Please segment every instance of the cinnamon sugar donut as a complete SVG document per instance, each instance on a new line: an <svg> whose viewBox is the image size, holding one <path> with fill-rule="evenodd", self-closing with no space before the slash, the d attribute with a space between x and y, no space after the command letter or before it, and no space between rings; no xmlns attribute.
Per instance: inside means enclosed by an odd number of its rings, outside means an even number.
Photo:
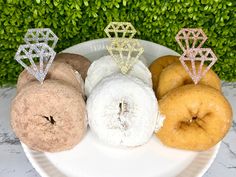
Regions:
<svg viewBox="0 0 236 177"><path fill-rule="evenodd" d="M21 141L33 150L51 152L56 152L71 149L80 142L86 131L87 124L85 103L82 97L74 87L62 81L46 80L42 85L37 81L33 81L24 86L14 99L11 106L11 125L14 131Z"/></svg>
<svg viewBox="0 0 236 177"><path fill-rule="evenodd" d="M161 114L166 117L163 127L157 133L158 138L166 145L171 147L189 150L199 151L206 150L218 143L225 136L229 129L231 125L232 117L232 110L230 105L220 91L216 89L209 86L203 85L198 85L190 84L175 89L171 91L162 98L159 102Z"/></svg>
<svg viewBox="0 0 236 177"><path fill-rule="evenodd" d="M159 80L159 78L160 74L164 68L173 63L179 61L179 57L178 56L166 55L168 56L164 56L160 57L153 61L149 67L150 72L151 70L152 76L153 88L155 91Z"/></svg>
<svg viewBox="0 0 236 177"><path fill-rule="evenodd" d="M64 53L58 53L60 54L56 54L55 61L60 62L66 63L72 66L75 70L79 72L84 80L85 80L85 77L86 79L88 69L91 63L87 58L83 56L78 54Z"/></svg>
<svg viewBox="0 0 236 177"><path fill-rule="evenodd" d="M73 69L70 65L63 63L57 62L53 62L46 76L46 81L47 79L58 80L62 80L78 89L79 92L83 95L84 95L84 82L79 73ZM26 85L30 82L35 81L36 81L35 77L27 72L27 70L23 70L20 74L18 78L17 85L17 90L18 92Z"/></svg>
<svg viewBox="0 0 236 177"><path fill-rule="evenodd" d="M170 65L163 70L160 75L158 85L156 89L156 94L159 100L162 97L171 90L180 86L188 84L192 84L193 82L191 78L184 68L180 62L175 62ZM209 85L210 86L219 90L221 90L221 82L219 78L216 73L212 70L210 69L206 74L200 81L199 84ZM188 62L186 63L189 68L191 68L191 64L192 63ZM196 68L199 68L200 64L201 63L196 63ZM207 66L203 66L203 70L205 70Z"/></svg>

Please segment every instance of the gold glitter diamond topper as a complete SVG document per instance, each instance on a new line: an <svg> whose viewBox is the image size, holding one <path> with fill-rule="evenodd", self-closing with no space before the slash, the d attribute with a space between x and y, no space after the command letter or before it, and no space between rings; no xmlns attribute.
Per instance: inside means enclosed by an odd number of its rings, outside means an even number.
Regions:
<svg viewBox="0 0 236 177"><path fill-rule="evenodd" d="M137 61L140 56L144 51L143 47L141 45L137 39L118 38L115 38L111 43L109 46L107 46L108 51L110 54L114 59L123 74L129 73L128 72Z"/></svg>
<svg viewBox="0 0 236 177"><path fill-rule="evenodd" d="M129 22L112 22L104 29L106 30L104 30L108 37L109 38L133 38L136 33L136 31L132 24Z"/></svg>

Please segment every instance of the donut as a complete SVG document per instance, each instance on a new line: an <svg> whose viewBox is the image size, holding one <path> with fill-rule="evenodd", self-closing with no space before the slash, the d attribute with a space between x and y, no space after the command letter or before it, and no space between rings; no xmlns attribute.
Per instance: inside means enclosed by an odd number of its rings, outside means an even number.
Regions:
<svg viewBox="0 0 236 177"><path fill-rule="evenodd" d="M87 123L85 102L82 97L74 87L60 80L46 80L42 85L37 81L33 81L29 83L24 87L21 90L12 101L11 110L11 125L15 133L22 142L32 149L43 152L57 152L71 149L80 142L86 131Z"/></svg>
<svg viewBox="0 0 236 177"><path fill-rule="evenodd" d="M57 62L53 62L47 74L45 79L62 80L69 84L70 84L78 89L79 92L83 95L84 95L84 82L79 73L73 69L70 65L63 63ZM17 85L17 89L18 93L25 85L27 85L29 82L36 81L35 77L27 72L27 71L25 68L20 74L18 78Z"/></svg>
<svg viewBox="0 0 236 177"><path fill-rule="evenodd" d="M90 67L88 71L86 80L85 81L85 93L88 97L89 96L93 88L104 78L114 73L120 73L120 70L116 63L112 57L113 56L107 55L109 56L105 56L93 62ZM127 74L130 75L134 76L140 79L145 83L151 87L152 87L151 73L150 72L146 66L140 61L138 60L137 62Z"/></svg>
<svg viewBox="0 0 236 177"><path fill-rule="evenodd" d="M192 84L193 82L191 78L184 68L180 62L175 62L164 69L161 73L159 77L159 80L158 85L156 89L156 94L159 100L162 97L171 90L180 86L188 84ZM219 78L215 72L211 70L209 70L204 77L200 80L199 84L209 85L210 86L215 88L219 90L221 90L221 82ZM188 62L186 63L189 68L191 68L191 63ZM196 68L199 68L200 64L201 63L196 63ZM205 70L207 66L203 66L203 70Z"/></svg>
<svg viewBox="0 0 236 177"><path fill-rule="evenodd" d="M60 54L56 54L55 59L55 61L60 62L66 63L72 66L75 70L79 72L84 80L85 80L85 77L86 79L88 69L91 63L90 60L83 56L78 54L64 53L58 53Z"/></svg>
<svg viewBox="0 0 236 177"><path fill-rule="evenodd" d="M164 68L171 64L175 62L178 62L179 60L179 56L167 55L168 56L163 56L158 58L153 61L149 67L149 69L151 72L152 74L152 78L153 88L155 91L159 80L159 78L160 74Z"/></svg>
<svg viewBox="0 0 236 177"><path fill-rule="evenodd" d="M146 66L148 66L148 62L146 58L146 57L143 56L145 55L140 55L139 60Z"/></svg>
<svg viewBox="0 0 236 177"><path fill-rule="evenodd" d="M106 143L114 146L118 146L133 147L141 145L145 143L149 140L152 135L157 124L158 105L153 90L139 79L132 76L122 74L118 73L109 76L105 78L99 83L97 85L91 93L87 101L87 105L88 121L92 132L102 141Z"/></svg>
<svg viewBox="0 0 236 177"><path fill-rule="evenodd" d="M182 86L174 89L167 93L159 102L160 110L161 114L165 116L164 126L157 132L157 136L165 145L176 148L197 151L201 151L206 150L212 147L218 143L226 134L231 126L232 118L232 110L230 105L220 91L212 87L205 85L198 84L200 85L189 84L189 85Z"/></svg>

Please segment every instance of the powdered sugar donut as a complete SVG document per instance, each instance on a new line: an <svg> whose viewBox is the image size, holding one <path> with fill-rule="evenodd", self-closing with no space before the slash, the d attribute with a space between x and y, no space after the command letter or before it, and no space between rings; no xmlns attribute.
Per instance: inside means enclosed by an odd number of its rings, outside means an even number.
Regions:
<svg viewBox="0 0 236 177"><path fill-rule="evenodd" d="M80 93L73 87L63 81L57 80L45 80L43 84L41 84L37 81L30 82L19 92L12 102L11 111L11 124L14 131L21 141L23 142L33 150L51 152L56 152L71 149L80 142L86 131L87 127L87 119L85 103Z"/></svg>
<svg viewBox="0 0 236 177"><path fill-rule="evenodd" d="M148 63L146 58L142 55L140 55L139 60L143 62L142 63L146 66L148 66Z"/></svg>
<svg viewBox="0 0 236 177"><path fill-rule="evenodd" d="M120 70L116 63L112 57L113 56L107 55L109 56L105 56L95 61L91 64L87 74L87 77L85 81L85 93L88 97L89 96L93 88L105 77L110 75L114 73L120 73ZM151 74L147 67L140 61L138 60L136 64L134 64L132 68L127 74L133 76L134 76L140 79L149 86L152 87L152 83Z"/></svg>
<svg viewBox="0 0 236 177"><path fill-rule="evenodd" d="M98 137L100 139L109 144L114 145L119 145L132 147L141 145L147 142L153 133L157 123L158 119L158 105L153 90L139 79L132 76L124 75L120 73L118 74L114 74L105 78L94 88L89 97L87 101L87 107L88 119L91 129Z"/></svg>

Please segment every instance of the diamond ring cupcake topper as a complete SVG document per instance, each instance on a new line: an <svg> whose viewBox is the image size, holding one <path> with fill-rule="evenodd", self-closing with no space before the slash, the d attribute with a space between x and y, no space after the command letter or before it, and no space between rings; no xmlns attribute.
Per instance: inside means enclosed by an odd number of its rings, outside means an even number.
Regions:
<svg viewBox="0 0 236 177"><path fill-rule="evenodd" d="M128 22L112 22L104 29L106 30L104 30L108 37L109 38L133 38L136 33L136 31L132 24Z"/></svg>
<svg viewBox="0 0 236 177"><path fill-rule="evenodd" d="M19 63L42 84L54 59L56 52L46 44L44 43L39 43L35 44L30 44L20 45L17 52L15 56L15 60ZM29 66L23 61L27 61L25 60L29 60L31 66ZM37 59L39 59L39 64L38 67L35 61ZM44 59L46 58L47 60Z"/></svg>
<svg viewBox="0 0 236 177"><path fill-rule="evenodd" d="M55 48L56 44L58 40L58 37L50 30L52 29L46 28L37 28L33 29L28 29L27 33L25 34L24 41L27 43L25 44L40 43L44 43L48 44L51 48Z"/></svg>
<svg viewBox="0 0 236 177"><path fill-rule="evenodd" d="M176 40L180 46L184 53L182 55L179 59L183 66L190 76L195 84L196 84L200 81L202 77L204 77L207 72L214 64L217 60L217 58L213 52L210 48L201 48L204 43L207 39L207 37L204 32L200 29L181 29L176 36ZM203 71L203 66L205 61L209 61L210 63ZM186 63L186 62L190 61L191 63L191 68L188 67ZM200 64L199 68L196 68L196 62L200 62Z"/></svg>
<svg viewBox="0 0 236 177"><path fill-rule="evenodd" d="M179 31L175 38L179 45L183 51L188 50L192 48L201 48L203 44L204 44L207 39L207 37L203 31L201 30L203 29L190 29L184 28Z"/></svg>
<svg viewBox="0 0 236 177"><path fill-rule="evenodd" d="M25 35L24 41L28 44L22 45L20 45L15 55L15 60L20 64L42 84L54 59L56 54L56 53L53 49L55 46L58 40L58 38L50 29L46 28L45 29L41 28L43 29L29 29ZM53 42L51 48L48 43L49 41ZM28 62L30 65L29 67L27 64Z"/></svg>
<svg viewBox="0 0 236 177"><path fill-rule="evenodd" d="M119 39L119 38L112 41L110 46L107 46L108 51L110 54L112 56L119 67L122 73L125 74L128 72L137 61L140 56L143 52L144 50L143 48L138 41L139 40L133 39Z"/></svg>
<svg viewBox="0 0 236 177"><path fill-rule="evenodd" d="M107 35L111 40L111 44L107 47L108 51L115 61L123 74L126 74L132 67L137 61L140 56L143 52L144 50L143 48L137 39L132 39L136 32L136 31L132 24L128 22L111 22L105 29L105 31Z"/></svg>

